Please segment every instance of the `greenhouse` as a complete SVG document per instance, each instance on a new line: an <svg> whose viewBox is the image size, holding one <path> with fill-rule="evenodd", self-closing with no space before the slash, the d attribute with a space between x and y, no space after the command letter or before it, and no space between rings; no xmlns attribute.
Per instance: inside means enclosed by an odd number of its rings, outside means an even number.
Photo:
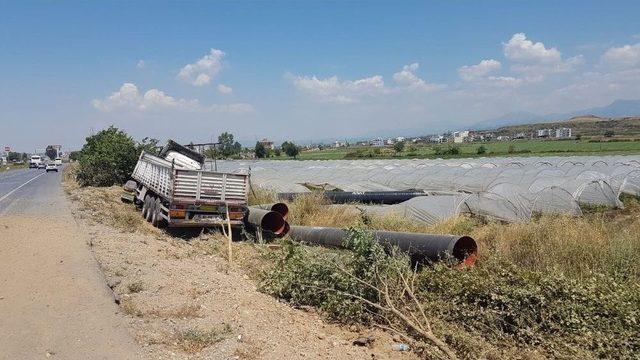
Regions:
<svg viewBox="0 0 640 360"><path fill-rule="evenodd" d="M347 160L290 161L272 160L248 161L217 161L218 170L234 172L250 172L252 186L276 192L304 193L315 190L362 191L391 191L422 190L426 195L399 204L386 206L361 206L362 211L394 213L427 223L433 223L463 213L470 213L507 221L528 221L536 214L559 214L582 215L581 205L621 208L623 204L620 199L623 194L640 196L640 156L578 156L570 157L486 158L469 159Z"/></svg>

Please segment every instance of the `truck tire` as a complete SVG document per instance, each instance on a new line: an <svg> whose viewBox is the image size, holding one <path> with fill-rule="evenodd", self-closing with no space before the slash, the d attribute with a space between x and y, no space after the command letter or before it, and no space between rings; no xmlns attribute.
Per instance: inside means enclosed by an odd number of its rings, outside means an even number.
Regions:
<svg viewBox="0 0 640 360"><path fill-rule="evenodd" d="M232 240L235 241L240 241L244 240L243 237L243 232L244 228L242 227L232 227L231 230Z"/></svg>
<svg viewBox="0 0 640 360"><path fill-rule="evenodd" d="M149 203L147 213L145 219L148 221L146 222L151 222L153 214L155 210L155 197L151 195L148 195L149 199L148 201Z"/></svg>
<svg viewBox="0 0 640 360"><path fill-rule="evenodd" d="M160 198L156 198L153 205L153 211L152 215L151 222L154 227L161 228L165 227L166 221L165 223L165 219L162 216L162 210L161 208L162 204Z"/></svg>
<svg viewBox="0 0 640 360"><path fill-rule="evenodd" d="M147 210L148 212L149 204L148 197L145 197L142 204L142 208L141 213L143 218L146 218Z"/></svg>

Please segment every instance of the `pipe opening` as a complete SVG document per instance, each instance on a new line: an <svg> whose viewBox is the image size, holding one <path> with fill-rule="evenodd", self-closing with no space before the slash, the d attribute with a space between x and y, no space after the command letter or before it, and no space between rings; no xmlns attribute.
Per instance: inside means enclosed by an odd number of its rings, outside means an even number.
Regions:
<svg viewBox="0 0 640 360"><path fill-rule="evenodd" d="M474 239L468 236L463 236L457 240L453 248L452 252L452 256L458 260L463 264L469 266L474 264L477 258L477 245Z"/></svg>
<svg viewBox="0 0 640 360"><path fill-rule="evenodd" d="M262 217L260 225L262 229L268 231L272 232L277 235L284 233L286 234L285 230L286 228L286 223L281 214L273 211L269 211Z"/></svg>
<svg viewBox="0 0 640 360"><path fill-rule="evenodd" d="M272 205L270 210L274 211L278 213L282 216L285 221L288 217L289 210L287 205L284 203L276 203Z"/></svg>

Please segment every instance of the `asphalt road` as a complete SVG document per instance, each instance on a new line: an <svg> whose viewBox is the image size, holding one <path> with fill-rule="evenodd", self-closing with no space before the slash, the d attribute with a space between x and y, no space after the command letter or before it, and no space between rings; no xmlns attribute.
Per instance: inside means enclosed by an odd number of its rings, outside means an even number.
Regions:
<svg viewBox="0 0 640 360"><path fill-rule="evenodd" d="M22 169L0 173L0 359L32 359L45 358L74 359L144 359L126 324L126 318L120 314L112 294L88 244L89 235L76 221L72 215L69 201L65 196L61 187L62 174L33 169Z"/></svg>
<svg viewBox="0 0 640 360"><path fill-rule="evenodd" d="M25 214L43 215L56 213L56 202L61 194L60 185L61 173L62 169L58 172L52 172L46 173L44 169L19 169L0 173L0 215Z"/></svg>

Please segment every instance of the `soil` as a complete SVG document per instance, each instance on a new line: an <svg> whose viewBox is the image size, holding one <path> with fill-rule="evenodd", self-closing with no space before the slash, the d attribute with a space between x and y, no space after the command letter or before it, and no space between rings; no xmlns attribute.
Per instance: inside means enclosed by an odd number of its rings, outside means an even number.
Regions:
<svg viewBox="0 0 640 360"><path fill-rule="evenodd" d="M135 339L149 357L161 359L413 359L417 356L410 352L393 351L394 340L390 334L378 329L362 328L331 323L312 309L296 309L258 290L254 266L245 266L250 260L244 259L245 252L269 251L267 246L233 243L234 261L231 265L218 249L226 246L221 236L199 236L195 239L185 240L168 235L136 217L133 205L118 203L118 189L72 189L67 190L75 204L73 211L79 223L89 235L91 247ZM132 223L121 227L99 210L104 208L129 215L116 217ZM353 346L353 341L364 336L376 339L367 346ZM87 204L96 199L107 202L109 206L92 206Z"/></svg>

